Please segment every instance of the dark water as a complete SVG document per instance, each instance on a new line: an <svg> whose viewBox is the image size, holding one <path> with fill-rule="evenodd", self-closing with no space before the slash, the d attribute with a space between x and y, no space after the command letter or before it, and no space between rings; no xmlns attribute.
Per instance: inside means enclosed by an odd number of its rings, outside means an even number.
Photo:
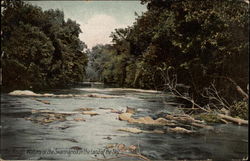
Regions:
<svg viewBox="0 0 250 161"><path fill-rule="evenodd" d="M101 107L125 110L126 106L133 107L138 109L136 116L152 116L165 110L172 112L176 109L173 107L163 104L163 100L166 96L160 93L126 90L110 88L73 88L68 89L49 91L50 93L59 94L103 94L107 95L120 96L116 98L73 97L69 98L41 97L40 99L50 101L48 105L37 101L28 96L11 96L7 94L2 94L1 101L1 158L6 159L30 159L37 160L41 159L66 160L89 160L97 158L103 158L102 152L108 144L112 144L139 145L141 154L151 159L159 160L168 159L166 160L179 159L209 159L218 160L241 159L248 156L248 127L226 124L216 125L213 131L201 129L198 135L191 135L167 133L165 134L149 134L147 133L133 134L116 130L125 127L135 127L143 129L162 129L163 127L130 124L124 121L119 121L117 118L118 114L109 112L109 110L99 109ZM31 115L31 110L38 109L46 109L58 111L65 111L69 112L81 107L89 107L94 108L99 115L93 117L85 115L83 117L87 120L84 122L76 122L67 117L67 121L59 122L60 121L53 122L47 125L43 125L23 119ZM76 154L71 148L75 146L83 148L81 153ZM115 152L111 152L104 155L110 157L115 156Z"/></svg>

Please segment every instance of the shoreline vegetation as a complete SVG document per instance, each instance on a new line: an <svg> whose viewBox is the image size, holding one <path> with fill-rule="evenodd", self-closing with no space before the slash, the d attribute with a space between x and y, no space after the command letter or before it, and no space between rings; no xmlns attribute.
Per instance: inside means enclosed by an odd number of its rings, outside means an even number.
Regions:
<svg viewBox="0 0 250 161"><path fill-rule="evenodd" d="M159 90L169 92L175 97L178 103L182 103L185 112L192 113L206 113L217 112L235 117L248 120L248 98L249 87L248 72L249 64L248 60L249 56L248 50L249 46L249 26L248 15L249 17L248 3L241 1L236 1L224 0L219 2L214 0L210 1L207 0L199 2L195 1L180 1L170 0L166 1L148 0L141 0L142 4L147 5L148 10L137 18L133 25L126 28L116 29L111 35L113 41L113 45L96 45L88 54L89 60L86 72L88 78L93 81L100 81L106 83L116 83L121 87L149 89Z"/></svg>
<svg viewBox="0 0 250 161"><path fill-rule="evenodd" d="M248 97L249 39L249 7L246 2L225 0L221 1L211 0L198 1L194 0L183 0L179 1L171 0L164 1L154 0L141 0L142 5L147 5L147 11L137 17L133 25L123 28L116 29L111 35L113 44L97 45L90 50L78 37L81 32L80 25L71 19L65 20L63 11L57 10L50 10L44 11L39 7L31 5L22 1L7 1L1 6L5 9L1 13L2 18L1 25L1 63L3 74L3 89L14 90L33 90L60 87L87 79L91 81L103 82L105 84L114 83L122 87L137 88L163 91L172 95L176 102L184 104L179 108L186 112L185 116L171 116L171 120L182 121L197 127L206 127L207 125L197 123L195 117L208 122L235 123L242 125L248 125ZM30 96L37 96L54 97L55 95L36 94L30 91ZM109 98L111 96L101 96L93 94L85 97Z"/></svg>

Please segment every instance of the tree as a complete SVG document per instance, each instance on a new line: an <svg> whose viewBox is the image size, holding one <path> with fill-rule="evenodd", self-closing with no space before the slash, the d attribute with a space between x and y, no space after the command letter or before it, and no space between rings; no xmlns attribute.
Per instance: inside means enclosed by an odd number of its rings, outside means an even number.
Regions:
<svg viewBox="0 0 250 161"><path fill-rule="evenodd" d="M191 87L189 91L194 100L205 105L209 101L202 97L203 90L210 86L213 81L218 90L224 93L225 98L231 103L243 99L237 92L233 84L225 78L229 78L235 81L245 91L248 83L248 52L247 50L249 45L248 30L249 23L248 18L249 13L248 6L245 2L227 0L219 1L211 0L213 1L206 0L198 2L194 0L142 0L142 4L147 4L148 10L136 19L133 25L123 29L117 29L110 35L113 39L113 47L116 53L109 63L109 68L113 67L120 70L120 76L115 70L106 73L113 74L115 81L119 84L132 87L164 89L165 80L164 75L168 72L178 76L178 83L186 84Z"/></svg>
<svg viewBox="0 0 250 161"><path fill-rule="evenodd" d="M31 88L38 89L51 87L62 86L73 82L82 81L85 73L85 68L87 64L87 57L85 52L86 46L79 38L79 34L81 33L80 25L70 19L66 21L64 19L64 13L59 10L52 10L44 11L40 8L26 3L13 3L12 5L8 4L6 8L2 13L2 20L1 24L2 30L2 51L1 60L3 71L3 87L7 89L24 89Z"/></svg>

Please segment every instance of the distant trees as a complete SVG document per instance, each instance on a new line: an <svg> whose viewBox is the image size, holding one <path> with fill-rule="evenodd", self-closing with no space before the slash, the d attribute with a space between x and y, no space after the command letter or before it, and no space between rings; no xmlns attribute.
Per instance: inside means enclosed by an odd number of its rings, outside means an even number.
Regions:
<svg viewBox="0 0 250 161"><path fill-rule="evenodd" d="M106 67L107 69L108 65L106 63L111 61L112 53L112 47L109 45L97 45L92 48L91 53L89 50L88 55L89 60L87 69L86 70L87 78L88 78L92 81L104 81L104 76L102 76L106 74L103 73ZM112 81L111 79L110 81Z"/></svg>
<svg viewBox="0 0 250 161"><path fill-rule="evenodd" d="M73 82L82 80L85 72L85 67L87 64L87 57L85 52L86 46L79 38L79 35L81 31L79 24L69 19L65 21L63 12L59 10L49 10L43 12L41 8L26 3L20 2L12 3L8 1L6 4L6 8L2 11L1 25L2 31L1 50L1 63L3 70L3 88L20 89L26 89L31 87L36 89L60 86Z"/></svg>
<svg viewBox="0 0 250 161"><path fill-rule="evenodd" d="M222 1L210 0L199 1L193 0L142 0L142 3L147 5L148 11L137 17L133 25L124 29L117 29L110 35L113 39L112 59L106 61L101 74L103 79L115 81L124 86L147 88L164 89L164 84L167 84L166 75L173 79L176 74L180 83L185 84L191 87L189 91L196 101L203 102L205 105L209 100L202 97L204 90L210 86L212 82L228 101L232 103L236 100L241 100L242 98L235 89L235 85L229 81L231 79L246 91L248 80L248 52L249 40L248 36L249 32L249 12L247 3L242 1L220 0Z"/></svg>

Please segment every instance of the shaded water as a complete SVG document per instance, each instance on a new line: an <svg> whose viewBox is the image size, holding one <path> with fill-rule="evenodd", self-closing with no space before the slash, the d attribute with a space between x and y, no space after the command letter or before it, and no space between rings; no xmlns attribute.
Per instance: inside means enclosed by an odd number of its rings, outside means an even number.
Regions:
<svg viewBox="0 0 250 161"><path fill-rule="evenodd" d="M165 128L160 126L153 126L133 124L118 120L117 114L101 108L111 108L125 111L126 106L133 107L139 110L134 117L145 116L155 117L155 114L165 111L173 112L174 108L163 103L163 98L167 98L163 94L152 91L138 91L130 89L126 90L117 88L86 88L80 87L78 88L64 89L49 91L45 91L55 94L103 94L107 95L120 96L115 98L74 97L65 98L45 97L38 98L50 102L50 104L44 104L35 100L28 96L11 96L7 94L2 94L1 101L1 108L2 112L1 119L1 157L4 159L45 159L68 160L78 159L85 160L89 160L97 158L103 158L102 152L108 144L112 144L139 145L141 154L151 159L160 160L166 159L170 160L175 159L210 159L217 160L240 159L248 156L248 127L226 124L216 125L214 131L201 129L199 135L190 135L169 133L165 134L149 134L147 133L133 134L116 130L123 127L135 127L149 130ZM71 116L67 117L67 121L59 122L53 122L47 125L37 124L23 118L31 116L31 110L45 109L70 112L82 107L90 107L95 109L94 111L101 115L92 116L82 115L87 120L83 122L72 121ZM75 146L83 148L81 153L70 152L70 149ZM106 157L115 157L115 152L104 153Z"/></svg>

